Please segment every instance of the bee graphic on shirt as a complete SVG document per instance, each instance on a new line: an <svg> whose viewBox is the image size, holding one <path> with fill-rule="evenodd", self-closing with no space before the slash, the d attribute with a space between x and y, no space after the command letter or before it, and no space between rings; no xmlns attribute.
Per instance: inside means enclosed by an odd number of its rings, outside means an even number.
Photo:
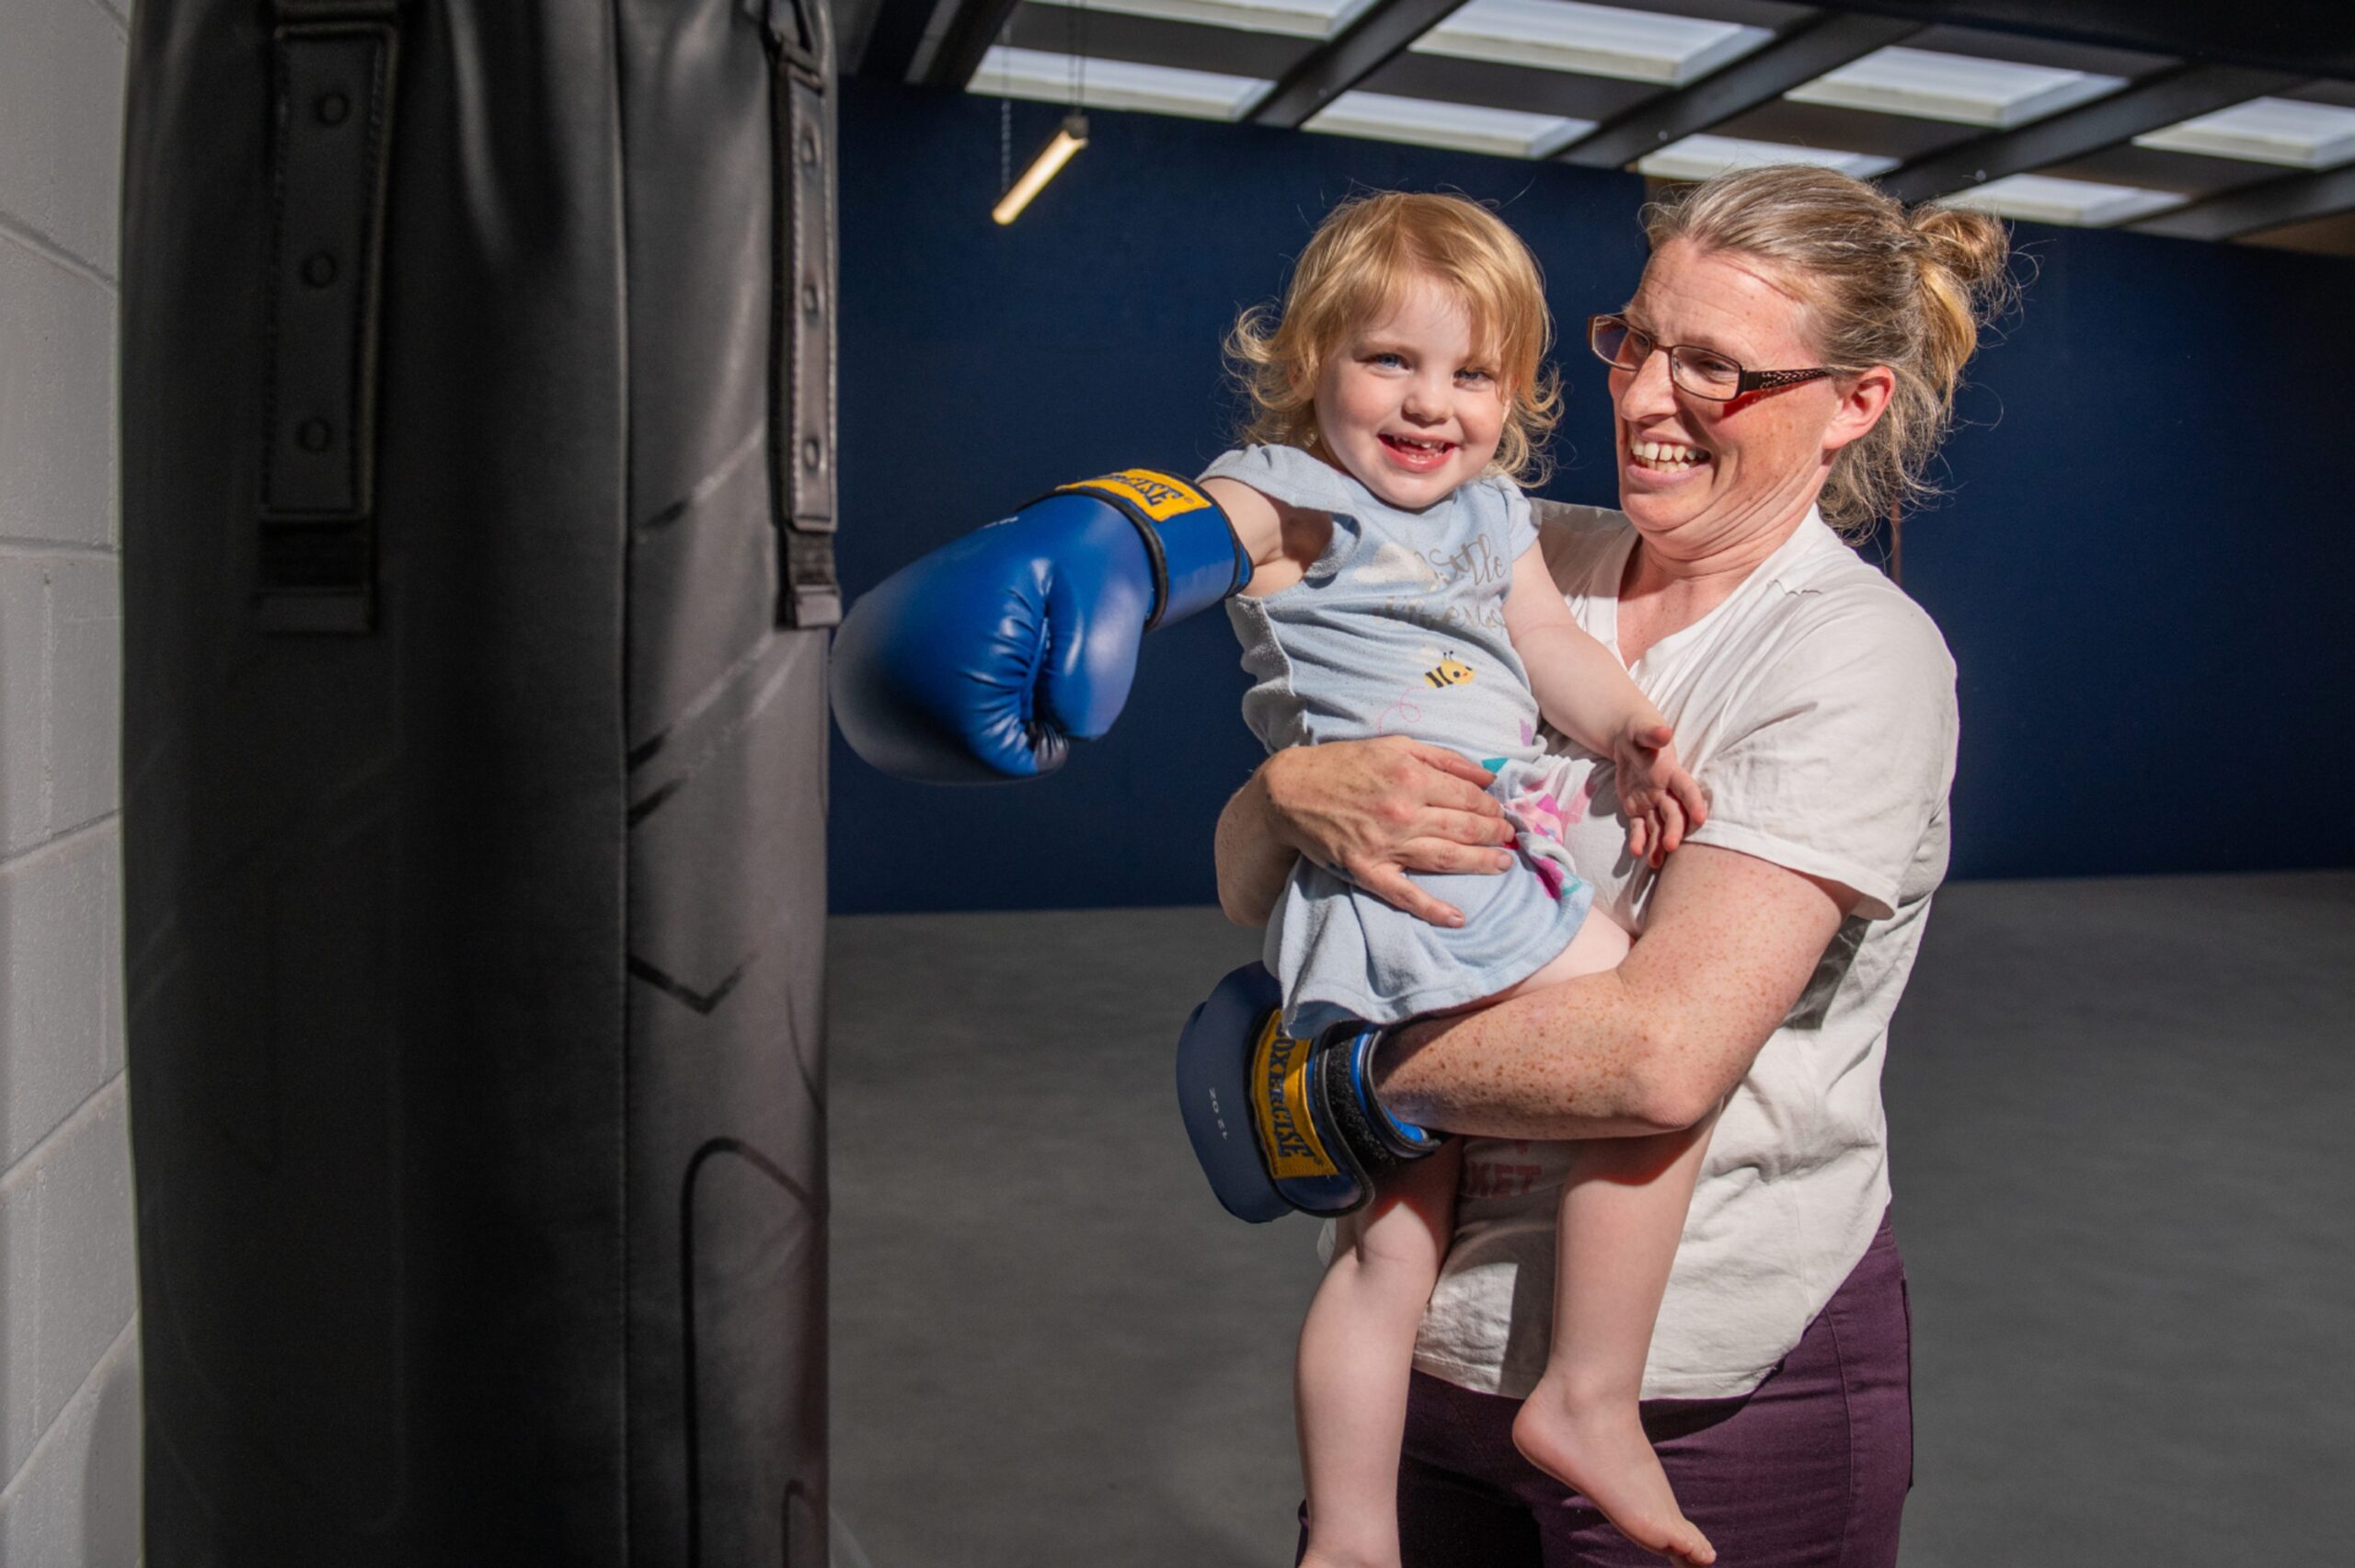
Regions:
<svg viewBox="0 0 2355 1568"><path fill-rule="evenodd" d="M1422 711L1416 698L1425 690L1444 691L1474 681L1476 672L1473 668L1454 658L1453 651L1425 644L1415 651L1419 658L1430 661L1430 667L1421 671L1416 684L1405 688L1376 717L1374 726L1377 735L1409 730L1422 722Z"/></svg>
<svg viewBox="0 0 2355 1568"><path fill-rule="evenodd" d="M1476 678L1476 670L1453 658L1453 650L1448 650L1432 668L1423 672L1422 681L1434 689L1443 689L1470 682ZM1425 648L1424 652L1428 657L1432 650Z"/></svg>

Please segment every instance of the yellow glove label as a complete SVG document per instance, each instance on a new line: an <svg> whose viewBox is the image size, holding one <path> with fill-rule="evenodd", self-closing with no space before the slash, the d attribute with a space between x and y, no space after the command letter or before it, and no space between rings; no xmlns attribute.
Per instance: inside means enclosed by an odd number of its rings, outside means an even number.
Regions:
<svg viewBox="0 0 2355 1568"><path fill-rule="evenodd" d="M1060 486L1055 494L1094 493L1135 508L1156 523L1176 516L1212 505L1202 493L1182 479L1153 470L1137 468Z"/></svg>
<svg viewBox="0 0 2355 1568"><path fill-rule="evenodd" d="M1323 1149L1309 1112L1306 1078L1313 1042L1289 1036L1280 1030L1281 1012L1271 1013L1254 1048L1252 1062L1253 1100L1263 1150L1269 1154L1272 1175L1278 1179L1338 1175L1338 1168Z"/></svg>

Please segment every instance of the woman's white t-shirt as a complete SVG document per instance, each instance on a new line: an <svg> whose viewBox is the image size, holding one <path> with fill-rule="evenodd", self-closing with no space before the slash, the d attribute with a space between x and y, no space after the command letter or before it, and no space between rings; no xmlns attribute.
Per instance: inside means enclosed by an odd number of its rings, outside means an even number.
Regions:
<svg viewBox="0 0 2355 1568"><path fill-rule="evenodd" d="M1673 726L1682 760L1712 792L1711 817L1687 841L1730 849L1844 885L1861 896L1790 1014L1765 1043L1715 1127L1649 1349L1645 1398L1725 1398L1752 1390L1791 1348L1866 1251L1890 1199L1879 1085L1889 1022L1913 963L1931 897L1947 865L1947 797L1958 740L1953 662L1931 618L1811 513L1790 539L1709 614L1650 647L1630 673ZM1418 1368L1468 1389L1525 1398L1544 1366L1550 1326L1556 1211L1570 1145L1468 1139L1453 1244L1419 1333ZM1640 934L1654 877L1627 858L1608 763L1557 741L1565 758L1566 844L1597 891L1595 907ZM1615 650L1618 590L1636 535L1616 511L1540 505L1541 542L1556 581L1582 626Z"/></svg>

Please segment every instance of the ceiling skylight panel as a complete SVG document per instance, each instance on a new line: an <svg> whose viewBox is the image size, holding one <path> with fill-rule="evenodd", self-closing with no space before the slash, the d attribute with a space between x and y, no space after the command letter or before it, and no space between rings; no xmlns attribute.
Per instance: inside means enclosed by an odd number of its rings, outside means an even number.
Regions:
<svg viewBox="0 0 2355 1568"><path fill-rule="evenodd" d="M2355 160L2355 109L2330 104L2269 97L2261 97L2133 138L2135 145L2165 151L2237 159L2320 170Z"/></svg>
<svg viewBox="0 0 2355 1568"><path fill-rule="evenodd" d="M1579 0L1471 0L1410 45L1412 51L1503 64L1674 85L1694 81L1753 51L1774 36L1766 29L1582 3Z"/></svg>
<svg viewBox="0 0 2355 1568"><path fill-rule="evenodd" d="M1524 158L1545 157L1593 129L1595 122L1496 109L1404 97L1364 91L1347 91L1304 123L1303 130Z"/></svg>
<svg viewBox="0 0 2355 1568"><path fill-rule="evenodd" d="M1072 55L1002 46L991 47L966 86L975 93L1060 103L1070 103L1076 74L1084 108L1141 110L1217 120L1237 120L1251 110L1274 84L1257 78L1091 58L1076 72Z"/></svg>
<svg viewBox="0 0 2355 1568"><path fill-rule="evenodd" d="M1869 178L1897 166L1898 159L1875 155L1705 134L1694 134L1643 157L1635 166L1638 172L1657 178L1701 181L1730 169L1785 164L1801 164L1832 168L1859 178Z"/></svg>
<svg viewBox="0 0 2355 1568"><path fill-rule="evenodd" d="M2094 73L1889 46L1792 90L1786 96L1796 101L2002 129L2023 125L2112 92L2126 85L2123 78Z"/></svg>
<svg viewBox="0 0 2355 1568"><path fill-rule="evenodd" d="M1085 5L1088 9L1243 30L1321 40L1334 36L1372 5L1373 0L1030 0L1035 4L1063 6Z"/></svg>
<svg viewBox="0 0 2355 1568"><path fill-rule="evenodd" d="M2184 204L2189 199L2181 193L2032 174L2019 173L1941 198L1946 203L1980 208L2006 217L2062 225L2098 227L2132 222Z"/></svg>

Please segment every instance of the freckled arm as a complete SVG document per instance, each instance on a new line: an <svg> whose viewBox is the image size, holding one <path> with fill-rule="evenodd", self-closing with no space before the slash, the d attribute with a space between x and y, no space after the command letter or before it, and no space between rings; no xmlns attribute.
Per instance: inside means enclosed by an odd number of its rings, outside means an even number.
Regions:
<svg viewBox="0 0 2355 1568"><path fill-rule="evenodd" d="M1670 858L1655 890L1646 931L1620 967L1529 993L1488 1008L1408 1026L1387 1038L1376 1064L1377 1092L1393 1114L1421 1125L1484 1136L1546 1139L1647 1135L1692 1126L1709 1113L1747 1072L1759 1049L1792 1007L1857 896L1844 887L1730 850L1694 843Z"/></svg>

